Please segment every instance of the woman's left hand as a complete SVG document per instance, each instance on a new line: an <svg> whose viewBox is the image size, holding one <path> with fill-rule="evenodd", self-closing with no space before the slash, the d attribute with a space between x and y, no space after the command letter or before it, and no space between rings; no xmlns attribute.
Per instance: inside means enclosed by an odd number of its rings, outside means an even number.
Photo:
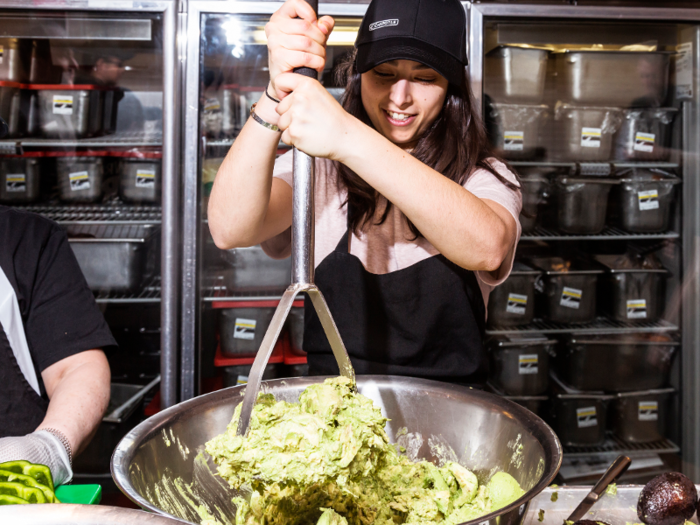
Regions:
<svg viewBox="0 0 700 525"><path fill-rule="evenodd" d="M283 73L276 78L276 90L288 93L277 106L276 110L280 115L278 125L283 131L281 138L284 143L294 146L311 156L340 160L340 153L349 129L357 120L345 111L340 105L317 80L293 73Z"/></svg>

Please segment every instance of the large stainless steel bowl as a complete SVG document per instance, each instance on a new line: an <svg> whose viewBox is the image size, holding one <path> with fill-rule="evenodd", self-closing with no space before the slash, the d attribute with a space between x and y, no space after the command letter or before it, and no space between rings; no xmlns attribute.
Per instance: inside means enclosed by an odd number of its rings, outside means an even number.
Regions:
<svg viewBox="0 0 700 525"><path fill-rule="evenodd" d="M452 459L475 471L481 482L498 470L511 473L526 491L525 495L507 507L474 521L496 525L511 525L521 522L530 500L551 483L561 465L562 449L555 433L540 418L518 405L495 395L472 389L433 381L393 376L360 376L357 380L359 391L373 400L390 419L386 430L394 442L399 429L406 428L409 434L398 439L410 456L439 463ZM202 506L223 523L234 523L235 509L230 498L235 494L222 479L211 474L217 470L211 458L203 459L206 453L196 458L206 442L224 431L242 397L243 385L194 398L165 410L138 425L119 443L112 457L112 474L117 484L126 495L143 508L198 523L202 520L196 508ZM265 390L286 401L296 401L301 391L321 378L295 378L263 382Z"/></svg>
<svg viewBox="0 0 700 525"><path fill-rule="evenodd" d="M66 504L55 505L37 504L23 505L9 505L0 507L0 522L5 523L28 525L174 525L188 525L184 522L167 517L155 515L138 510L98 505L88 505Z"/></svg>

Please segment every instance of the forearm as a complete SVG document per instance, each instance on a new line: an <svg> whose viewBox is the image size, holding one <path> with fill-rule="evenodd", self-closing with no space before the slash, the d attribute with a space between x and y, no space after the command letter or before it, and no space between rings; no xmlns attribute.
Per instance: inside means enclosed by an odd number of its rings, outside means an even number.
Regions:
<svg viewBox="0 0 700 525"><path fill-rule="evenodd" d="M74 455L80 451L97 428L109 403L110 393L110 370L105 355L99 350L84 351L83 360L54 379L55 384L47 385L50 400L47 413L43 421L36 430L47 428L55 428L64 434L70 443Z"/></svg>
<svg viewBox="0 0 700 525"><path fill-rule="evenodd" d="M511 234L503 219L478 197L421 162L372 129L358 122L347 130L347 144L353 147L342 147L338 160L350 168L403 212L415 225L424 237L443 255L458 265L471 270L493 271L499 268L512 244Z"/></svg>
<svg viewBox="0 0 700 525"><path fill-rule="evenodd" d="M214 241L219 248L225 249L256 244L266 239L266 230L272 181L272 175L280 133L268 129L249 118L226 156L216 176L208 206L209 225ZM274 103L263 95L256 108L256 113L265 121L275 124L279 117L274 110ZM276 224L276 218L272 217L272 222Z"/></svg>

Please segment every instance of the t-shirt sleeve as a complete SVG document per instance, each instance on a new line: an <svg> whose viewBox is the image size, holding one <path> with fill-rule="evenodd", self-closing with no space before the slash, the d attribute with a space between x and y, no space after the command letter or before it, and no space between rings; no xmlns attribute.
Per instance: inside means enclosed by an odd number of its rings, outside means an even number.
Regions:
<svg viewBox="0 0 700 525"><path fill-rule="evenodd" d="M33 359L40 372L62 359L87 350L117 345L97 305L68 242L66 234L63 230L57 229L50 234L40 254L32 292L31 304L26 321L25 330Z"/></svg>
<svg viewBox="0 0 700 525"><path fill-rule="evenodd" d="M269 256L275 259L283 259L291 256L291 228L276 236L261 243L262 250ZM283 180L291 187L293 187L293 150L290 150L276 159L273 171L273 177Z"/></svg>
<svg viewBox="0 0 700 525"><path fill-rule="evenodd" d="M463 186L477 197L493 201L504 207L515 219L517 229L513 244L501 266L495 273L483 271L477 271L477 277L487 285L492 287L500 284L507 279L512 269L517 245L521 235L521 228L519 217L522 206L522 196L520 190L510 188L488 171L483 169L479 169L473 173ZM502 176L519 187L517 177L502 162L492 161L493 168Z"/></svg>

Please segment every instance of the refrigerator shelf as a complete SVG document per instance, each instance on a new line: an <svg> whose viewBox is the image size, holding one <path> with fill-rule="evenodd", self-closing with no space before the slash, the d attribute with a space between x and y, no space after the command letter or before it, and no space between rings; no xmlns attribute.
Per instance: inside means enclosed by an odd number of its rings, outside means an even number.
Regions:
<svg viewBox="0 0 700 525"><path fill-rule="evenodd" d="M662 454L679 453L680 449L677 445L668 439L647 443L631 443L623 441L611 435L602 445L594 446L568 446L564 447L564 455L569 458L574 457L583 457L593 455L608 453L623 454L631 457L643 455L648 455L649 453Z"/></svg>
<svg viewBox="0 0 700 525"><path fill-rule="evenodd" d="M598 317L594 322L579 324L566 324L537 319L528 325L509 327L493 327L486 330L487 335L501 335L531 333L564 334L609 334L642 333L670 332L679 330L679 326L664 320L653 322L641 322L632 324L622 323L603 317Z"/></svg>
<svg viewBox="0 0 700 525"><path fill-rule="evenodd" d="M586 167L589 171L594 171L597 165L601 171L605 172L611 166L618 168L633 168L656 169L674 169L679 168L679 164L671 162L645 162L641 161L637 162L629 161L614 161L594 163L590 162L581 163L573 162L539 161L509 161L508 163L514 167L539 167L562 168L576 168L582 165Z"/></svg>
<svg viewBox="0 0 700 525"><path fill-rule="evenodd" d="M148 281L138 292L129 293L100 292L95 294L95 299L97 303L150 303L159 303L161 300L161 281L160 276L155 276Z"/></svg>
<svg viewBox="0 0 700 525"><path fill-rule="evenodd" d="M531 232L521 236L520 241L542 240L555 241L553 240L570 241L595 240L636 240L659 239L676 239L680 237L680 233L671 231L659 233L630 233L615 227L610 226L606 226L602 232L592 235L576 235L563 233L538 226Z"/></svg>
<svg viewBox="0 0 700 525"><path fill-rule="evenodd" d="M61 224L127 224L131 225L138 224L161 224L162 208L159 206L137 206L121 204L91 204L89 205L40 205L16 206L15 208L39 214L44 216Z"/></svg>
<svg viewBox="0 0 700 525"><path fill-rule="evenodd" d="M127 147L150 146L162 146L162 132L124 132L115 134L98 137L72 140L68 139L30 138L32 137L4 140L0 141L0 154L20 154L23 147Z"/></svg>

